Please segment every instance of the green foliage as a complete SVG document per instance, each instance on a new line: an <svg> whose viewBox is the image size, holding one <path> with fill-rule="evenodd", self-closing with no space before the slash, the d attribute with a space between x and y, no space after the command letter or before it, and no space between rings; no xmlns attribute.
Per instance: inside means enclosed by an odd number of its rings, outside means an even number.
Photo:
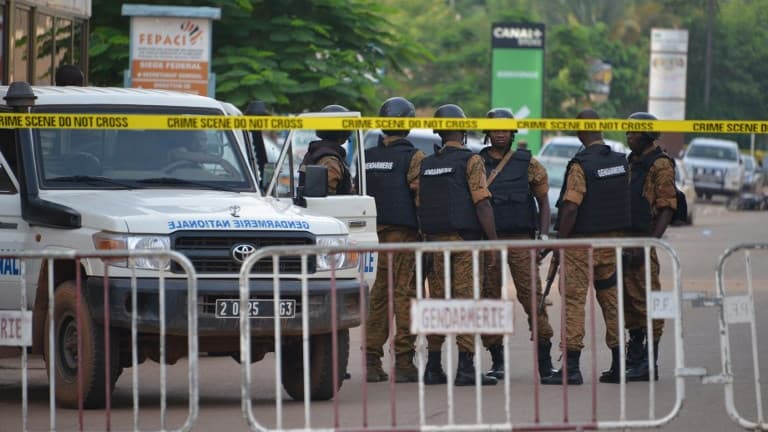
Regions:
<svg viewBox="0 0 768 432"><path fill-rule="evenodd" d="M456 0L434 1L392 0L148 0L143 3L213 6L222 7L222 20L214 22L213 70L217 75L217 96L242 107L251 99L262 99L279 112L316 110L332 102L374 114L383 99L400 94L412 100L423 115L431 115L435 107L445 103L459 103L470 116L482 116L490 106L490 27L493 22L545 22L546 27L544 111L546 117L571 117L586 106L594 107L605 117L622 117L647 107L650 28L689 28L689 55L687 93L687 119L768 119L768 75L762 71L768 62L768 30L768 2L761 0ZM91 81L99 85L121 85L128 62L128 18L120 17L121 2L94 0L91 24ZM599 59L612 65L611 93L605 102L591 102L587 89L589 59ZM714 7L710 97L709 106L704 104L706 39L710 1ZM737 136L743 144L747 136Z"/></svg>
<svg viewBox="0 0 768 432"><path fill-rule="evenodd" d="M388 76L384 88L379 89L380 99L398 95L407 97L428 116L439 105L450 103L460 104L468 116L483 116L489 108L490 85L489 66L491 52L489 38L492 20L488 17L494 16L494 21L531 21L528 13L516 8L510 8L507 1L457 0L454 8L440 2L415 2L407 0L385 0L385 4L398 11L391 21L398 23L398 31L419 42L427 49L428 55L407 69L405 76Z"/></svg>
<svg viewBox="0 0 768 432"><path fill-rule="evenodd" d="M379 106L375 94L382 70L396 75L402 68L402 64L424 54L419 45L394 32L386 17L386 9L373 0L284 0L279 2L256 0L216 0L213 5L222 8L222 19L213 23L213 72L217 74L217 97L242 107L254 99L261 99L278 112L298 112L306 110L318 110L324 105L338 103L353 109L367 110ZM94 0L93 9L99 11L92 19L91 51L92 81L100 85L121 85L123 72L128 66L128 17L120 18L120 4L106 0ZM161 4L212 6L210 1L196 0L166 0Z"/></svg>

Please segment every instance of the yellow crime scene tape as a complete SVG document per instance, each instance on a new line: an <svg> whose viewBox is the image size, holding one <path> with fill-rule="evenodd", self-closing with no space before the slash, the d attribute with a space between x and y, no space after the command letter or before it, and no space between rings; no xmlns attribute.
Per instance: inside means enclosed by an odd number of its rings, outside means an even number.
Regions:
<svg viewBox="0 0 768 432"><path fill-rule="evenodd" d="M656 120L599 119L595 120L573 119L545 119L431 118L332 117L252 116L97 114L0 113L0 128L71 129L189 130L227 130L231 129L264 130L306 129L313 130L398 129L479 130L499 130L526 129L552 131L634 131L716 133L768 133L768 121L694 120Z"/></svg>

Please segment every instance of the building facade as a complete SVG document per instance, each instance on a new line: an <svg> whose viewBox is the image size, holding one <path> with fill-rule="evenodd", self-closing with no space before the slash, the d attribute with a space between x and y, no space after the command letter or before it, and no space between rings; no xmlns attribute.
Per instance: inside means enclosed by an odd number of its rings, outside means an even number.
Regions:
<svg viewBox="0 0 768 432"><path fill-rule="evenodd" d="M0 0L0 24L2 28L0 46L0 83L6 85L14 81L26 81L35 85L53 85L55 69L62 64L74 64L80 67L88 82L88 49L89 19L91 15L91 0Z"/></svg>

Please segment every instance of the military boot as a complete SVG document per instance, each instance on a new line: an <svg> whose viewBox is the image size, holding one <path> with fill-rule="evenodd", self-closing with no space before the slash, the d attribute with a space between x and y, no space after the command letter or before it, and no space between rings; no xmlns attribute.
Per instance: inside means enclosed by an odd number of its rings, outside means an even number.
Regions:
<svg viewBox="0 0 768 432"><path fill-rule="evenodd" d="M367 382L371 383L387 381L389 378L388 374L383 370L381 361L380 357L376 354L367 353L366 358Z"/></svg>
<svg viewBox="0 0 768 432"><path fill-rule="evenodd" d="M409 351L409 352L398 354L396 355L395 372L395 382L399 383L412 382L418 382L418 370L413 363L414 351Z"/></svg>
<svg viewBox="0 0 768 432"><path fill-rule="evenodd" d="M635 367L627 369L626 376L627 381L649 381L650 369L648 358L648 353L647 349L644 349L640 363ZM658 358L658 342L654 342L654 371L655 373L654 380L658 382L658 366L657 362Z"/></svg>
<svg viewBox="0 0 768 432"><path fill-rule="evenodd" d="M538 370L540 378L541 378L550 376L557 371L553 368L551 356L551 342L548 340L540 340L537 347L538 351Z"/></svg>
<svg viewBox="0 0 768 432"><path fill-rule="evenodd" d="M580 358L580 351L567 351L566 358L567 373L566 377L568 385L579 385L583 384L583 378L581 373L579 364ZM541 378L541 384L546 385L561 385L563 382L563 371L562 368L560 370L556 370L553 374L547 377Z"/></svg>
<svg viewBox="0 0 768 432"><path fill-rule="evenodd" d="M447 376L442 368L441 359L441 351L428 351L428 359L424 374L424 384L426 385L447 384Z"/></svg>
<svg viewBox="0 0 768 432"><path fill-rule="evenodd" d="M627 345L626 364L626 369L628 370L636 367L640 365L643 359L643 354L646 350L645 339L645 329L634 329L629 331L629 335L630 337Z"/></svg>
<svg viewBox="0 0 768 432"><path fill-rule="evenodd" d="M475 375L475 369L473 360L474 356L474 353L466 352L459 352L459 358L455 381L455 386L473 386L476 384ZM499 381L493 377L480 374L481 385L494 385Z"/></svg>
<svg viewBox="0 0 768 432"><path fill-rule="evenodd" d="M498 380L504 379L504 375L505 371L504 366L504 360L503 345L493 345L488 348L488 350L491 354L492 361L492 365L489 371L486 372L485 375L496 378Z"/></svg>
<svg viewBox="0 0 768 432"><path fill-rule="evenodd" d="M599 379L600 383L620 383L620 347L615 347L611 349L612 359L610 369L603 371Z"/></svg>

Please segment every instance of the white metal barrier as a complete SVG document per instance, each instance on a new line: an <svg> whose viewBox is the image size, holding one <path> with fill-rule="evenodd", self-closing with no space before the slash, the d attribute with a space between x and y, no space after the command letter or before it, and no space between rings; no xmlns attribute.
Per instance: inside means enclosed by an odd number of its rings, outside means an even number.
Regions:
<svg viewBox="0 0 768 432"><path fill-rule="evenodd" d="M110 317L110 309L119 299L111 298L116 288L111 284L118 278L110 278L110 269L117 260L129 272L129 276L123 276L122 290L126 297L124 321L130 320L132 383L132 410L133 430L140 431L139 412L139 326L150 325L143 320L139 323L139 285L143 285L143 293L150 289L158 299L156 321L150 326L158 326L160 375L160 430L169 430L166 419L167 400L166 357L166 293L168 281L172 279L183 283L187 298L186 321L188 368L188 410L186 420L176 430L186 431L191 429L198 415L198 343L197 320L197 278L193 265L185 256L173 251L114 250L110 251L50 251L22 252L2 255L8 259L17 260L19 267L20 306L18 310L0 310L0 317L4 324L11 322L18 326L18 343L10 343L21 347L21 377L22 381L21 424L16 426L4 421L5 426L26 431L30 428L30 418L28 383L28 346L32 345L33 312L28 309L27 289L29 278L38 278L38 268L47 278L47 309L38 311L56 319L42 319L47 325L44 331L49 337L41 342L45 349L49 385L48 430L57 430L57 407L61 405L61 400L57 400L57 387L68 383L57 382L58 368L65 368L75 376L76 395L67 397L67 404L78 408L78 430L84 430L84 397L83 378L85 352L82 345L87 326L91 325L91 315L84 317L84 307L102 314L103 328L110 329L117 323L117 317ZM90 340L104 347L104 377L93 377L104 382L103 400L97 395L88 395L93 408L103 403L105 410L104 430L111 430L111 386L117 378L113 372L121 367L112 356L115 343L111 331L103 331L103 341ZM103 270L103 292L90 286L89 293L92 297L90 307L85 300L83 266L100 266ZM176 264L183 272L170 277L161 271L136 270L136 261L144 259ZM67 325L61 325L68 344L77 344L67 348L57 343L59 330L58 325L66 321ZM63 310L55 308L56 299L63 298L75 304L74 311L62 306ZM56 364L59 353L73 364ZM55 268L68 273L64 282L55 272ZM103 302L103 312L93 308L93 303ZM67 261L67 267L58 267L57 262ZM29 268L35 269L33 274L27 274ZM45 268L40 269L40 262L45 263Z"/></svg>
<svg viewBox="0 0 768 432"><path fill-rule="evenodd" d="M763 398L761 386L759 351L755 304L755 290L753 284L753 252L763 252L768 251L768 243L744 243L729 248L719 258L716 273L717 292L720 309L719 319L722 368L721 375L707 378L710 383L722 383L724 387L725 406L729 417L741 427L751 430L768 430L768 426L763 407ZM734 387L734 374L729 327L736 324L748 324L750 337L752 366L753 372L755 412L756 418L748 419L739 411L736 405ZM730 257L740 251L744 252L745 275L747 294L729 295L726 288L725 275L726 263Z"/></svg>
<svg viewBox="0 0 768 432"><path fill-rule="evenodd" d="M404 430L440 431L505 430L566 430L652 428L667 424L679 413L685 396L685 378L699 373L685 367L683 344L681 272L677 254L667 243L656 239L633 238L537 241L430 242L341 248L306 246L271 247L258 250L244 262L240 275L240 310L248 309L252 266L259 260L271 258L273 269L272 305L278 305L286 292L283 288L288 280L300 285L300 299L296 304L301 325L282 318L277 307L273 308L272 320L276 360L275 381L275 418L273 427L255 417L250 390L253 384L250 365L251 321L245 314L240 314L242 370L242 410L250 429L259 431L338 430ZM627 412L627 384L624 377L625 352L621 349L621 381L619 385L619 412L615 418L598 418L597 378L595 325L595 299L593 287L589 289L589 313L591 337L586 344L592 353L591 374L591 413L585 421L569 418L568 387L563 385L562 396L563 412L562 421L544 420L540 413L540 384L537 376L532 381L534 409L530 419L513 418L511 406L512 395L509 374L505 374L503 383L504 421L490 421L483 409L483 398L499 398L499 393L490 394L492 387L480 388L479 379L482 368L482 356L475 355L475 415L472 422L457 423L455 413L463 412L464 406L457 407L455 397L458 392L449 378L446 387L446 424L433 424L425 402L426 389L423 380L425 361L423 349L425 336L420 334L417 341L418 391L418 421L398 422L396 411L396 393L401 387L395 385L391 374L389 388L390 416L388 424L371 424L368 409L369 384L362 378L360 397L362 417L359 425L342 424L339 398L341 369L337 366L346 362L333 361L331 367L333 387L333 418L329 425L313 424L312 398L310 394L310 374L302 373L303 422L299 422L295 415L285 420L282 388L285 384L282 359L286 326L291 329L292 335L301 335L302 371L311 371L310 340L315 328L317 317L308 314L310 273L308 262L319 254L334 256L345 253L379 253L382 260L398 252L413 253L416 265L417 303L425 298L422 256L429 253L443 255L446 299L451 301L450 253L465 252L472 254L473 297L468 301L475 306L487 300L480 300L480 253L494 251L501 255L501 263L505 263L510 249L524 249L530 253L532 277L531 302L533 312L537 307L535 280L539 278L536 257L542 249L555 249L562 258L564 250L573 248L588 250L589 267L593 269L593 250L606 248L615 250L617 263L621 263L622 251L626 248L643 248L646 263L650 263L651 248L663 251L668 255L673 281L671 289L652 292L650 266L646 266L645 277L648 317L647 331L650 336L652 318L673 320L675 398L670 410L662 416L656 414L656 384L652 378L648 383L648 416L640 419L630 419ZM328 292L331 308L329 313L332 354L337 357L339 344L348 343L349 338L340 336L338 293L341 281L330 271ZM624 347L624 330L622 265L617 265L618 324L619 346ZM285 275L278 272L280 259L290 256L301 261L301 274ZM357 279L361 322L365 323L367 288L360 273ZM455 335L447 335L447 372L452 374ZM509 370L508 342L511 332L511 328L504 333L505 369ZM567 289L567 270L560 273L560 289ZM391 346L393 336L391 297L388 317ZM474 333L475 352L480 352L480 334ZM365 346L363 346L362 375L366 375ZM648 342L649 358L653 359L653 344ZM536 364L536 341L533 337L533 359ZM506 289L502 291L501 303L508 301ZM389 292L391 296L393 280L389 273ZM561 340L564 344L564 322L561 328ZM503 287L507 282L507 274L503 272ZM364 324L361 337L365 345ZM564 307L560 318L566 317ZM589 284L593 286L591 270ZM532 322L536 324L535 311Z"/></svg>

